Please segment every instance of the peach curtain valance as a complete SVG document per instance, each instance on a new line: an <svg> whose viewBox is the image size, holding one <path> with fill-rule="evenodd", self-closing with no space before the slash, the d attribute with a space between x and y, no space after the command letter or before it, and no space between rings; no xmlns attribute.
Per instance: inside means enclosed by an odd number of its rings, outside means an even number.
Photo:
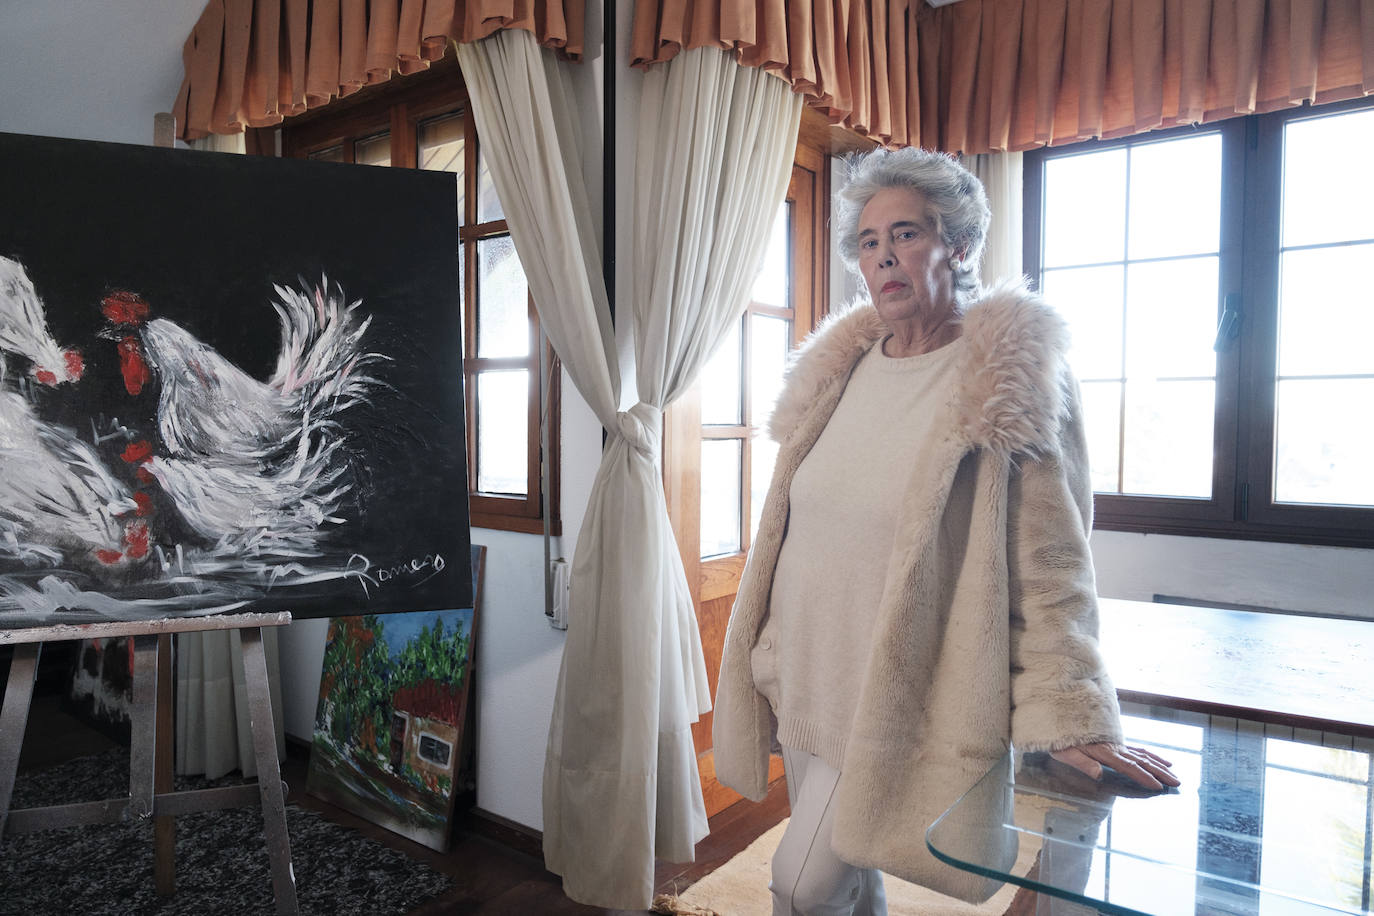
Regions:
<svg viewBox="0 0 1374 916"><path fill-rule="evenodd" d="M939 9L914 0L637 0L631 54L639 67L669 59L685 47L714 46L733 50L743 64L773 70L833 121L888 145L917 145L965 153L1018 150L1100 136L1119 136L1177 124L1200 123L1300 104L1342 100L1374 93L1374 0L965 0Z"/></svg>
<svg viewBox="0 0 1374 916"><path fill-rule="evenodd" d="M210 0L183 48L185 74L174 109L181 139L240 132L246 127L266 127L374 83L421 70L444 55L450 42L474 42L504 28L530 31L541 45L557 49L572 60L582 55L584 0Z"/></svg>

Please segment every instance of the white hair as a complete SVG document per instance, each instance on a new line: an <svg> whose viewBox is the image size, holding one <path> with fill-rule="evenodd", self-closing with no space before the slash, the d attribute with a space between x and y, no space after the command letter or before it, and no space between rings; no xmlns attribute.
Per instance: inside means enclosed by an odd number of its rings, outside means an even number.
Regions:
<svg viewBox="0 0 1374 916"><path fill-rule="evenodd" d="M862 211L875 194L886 188L903 188L920 192L930 204L930 215L945 245L955 252L963 252L953 276L956 300L963 306L980 290L979 268L991 215L985 191L980 181L948 154L909 147L895 150L879 149L847 159L849 178L835 201L834 218L841 258L852 273L858 274L858 224Z"/></svg>

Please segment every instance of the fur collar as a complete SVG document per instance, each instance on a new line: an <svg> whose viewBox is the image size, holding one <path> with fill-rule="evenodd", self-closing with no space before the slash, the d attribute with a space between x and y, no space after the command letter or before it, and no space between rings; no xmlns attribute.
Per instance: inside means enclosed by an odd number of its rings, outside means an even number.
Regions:
<svg viewBox="0 0 1374 916"><path fill-rule="evenodd" d="M955 409L956 423L969 444L1003 454L1052 452L1066 408L1068 328L1058 314L1017 280L986 290L983 298L969 306L962 321L966 348L961 369L961 389ZM768 424L769 435L782 444L803 424L808 414L845 384L857 360L888 333L886 327L866 296L827 318L797 351L786 374L783 390Z"/></svg>

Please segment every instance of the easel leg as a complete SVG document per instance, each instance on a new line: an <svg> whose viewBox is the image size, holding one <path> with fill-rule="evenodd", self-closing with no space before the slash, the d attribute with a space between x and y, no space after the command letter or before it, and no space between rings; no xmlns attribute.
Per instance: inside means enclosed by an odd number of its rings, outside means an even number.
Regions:
<svg viewBox="0 0 1374 916"><path fill-rule="evenodd" d="M0 839L2 839L9 809L32 696L41 643L26 643L15 646L2 708L0 706Z"/></svg>
<svg viewBox="0 0 1374 916"><path fill-rule="evenodd" d="M154 635L133 636L133 678L131 716L130 789L129 818L146 818L152 815L154 790L154 753L156 738L157 643L158 637Z"/></svg>
<svg viewBox="0 0 1374 916"><path fill-rule="evenodd" d="M156 705L157 709L156 730L157 745L155 755L154 787L157 794L171 793L173 786L174 752L173 711L173 658L172 635L162 633L158 638L158 651ZM162 815L155 818L154 837L154 875L157 895L164 897L174 895L176 886L175 861L175 817Z"/></svg>
<svg viewBox="0 0 1374 916"><path fill-rule="evenodd" d="M264 822L264 831L269 854L277 914L293 916L298 910L285 813L285 803L275 736L265 655L263 647L261 629L254 627L241 630L244 669Z"/></svg>

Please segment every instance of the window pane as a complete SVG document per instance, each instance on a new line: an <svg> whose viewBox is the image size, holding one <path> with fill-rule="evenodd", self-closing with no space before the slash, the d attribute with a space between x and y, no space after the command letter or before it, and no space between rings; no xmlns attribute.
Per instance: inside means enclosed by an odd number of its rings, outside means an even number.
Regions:
<svg viewBox="0 0 1374 916"><path fill-rule="evenodd" d="M478 172L477 185L478 222L485 222L501 220L505 220L505 215L496 191L490 171L485 152L479 144L478 149Z"/></svg>
<svg viewBox="0 0 1374 916"><path fill-rule="evenodd" d="M1366 847L1366 822L1367 788L1363 785L1266 766L1264 779L1263 836L1259 877L1264 886L1349 912L1361 912L1365 865L1370 852ZM1277 916L1299 911L1292 903L1275 898L1272 908L1261 904L1260 916ZM1270 747L1278 742L1270 738Z"/></svg>
<svg viewBox="0 0 1374 916"><path fill-rule="evenodd" d="M1211 498L1215 391L1215 381L1155 381L1133 379L1127 383L1123 470L1125 493L1140 495Z"/></svg>
<svg viewBox="0 0 1374 916"><path fill-rule="evenodd" d="M742 391L742 369L740 333L740 322L733 323L727 334L701 371L701 421L703 425L739 425L742 421L741 411Z"/></svg>
<svg viewBox="0 0 1374 916"><path fill-rule="evenodd" d="M789 261L789 249L791 205L785 200L780 206L771 231L768 244L760 270L754 281L751 296L753 302L781 307L790 307L791 299Z"/></svg>
<svg viewBox="0 0 1374 916"><path fill-rule="evenodd" d="M1364 167L1341 167L1341 155L1357 157L1374 146L1374 110L1362 110L1332 116L1289 122L1284 133L1283 221L1282 244L1286 246L1374 238L1374 172Z"/></svg>
<svg viewBox="0 0 1374 916"><path fill-rule="evenodd" d="M1213 349L1218 319L1218 258L1207 257L1129 265L1127 269L1127 374L1129 378L1214 377L1216 370L1216 354Z"/></svg>
<svg viewBox="0 0 1374 916"><path fill-rule="evenodd" d="M1042 287L1044 298L1057 309L1069 324L1072 340L1069 356L1070 364L1080 380L1097 379L1117 379L1123 377L1123 268L1118 265L1104 267L1046 270L1043 275Z"/></svg>
<svg viewBox="0 0 1374 916"><path fill-rule="evenodd" d="M479 357L520 357L529 354L529 338L528 289L524 273L509 235L477 241L477 253L479 266L477 340Z"/></svg>
<svg viewBox="0 0 1374 916"><path fill-rule="evenodd" d="M1221 191L1221 138L1218 132L1195 137L1135 145L1130 150L1129 257L1133 259L1212 253L1219 251Z"/></svg>
<svg viewBox="0 0 1374 916"><path fill-rule="evenodd" d="M354 147L354 160L356 164L379 166L387 166L391 165L390 148L390 140L388 132L356 141Z"/></svg>
<svg viewBox="0 0 1374 916"><path fill-rule="evenodd" d="M1088 443L1092 485L1095 492L1120 493L1119 480L1121 398L1122 385L1118 382L1083 382L1081 388L1085 426Z"/></svg>
<svg viewBox="0 0 1374 916"><path fill-rule="evenodd" d="M426 170L445 171L456 175L457 210L460 224L466 222L464 172L465 150L464 117L456 113L420 123L417 132L417 150L419 167Z"/></svg>
<svg viewBox="0 0 1374 916"><path fill-rule="evenodd" d="M343 163L345 160L342 144L330 147L307 154L307 158L311 160Z"/></svg>
<svg viewBox="0 0 1374 916"><path fill-rule="evenodd" d="M751 457L750 480L750 529L751 539L757 531L764 502L774 469L779 448L776 442L761 434L752 439L750 450Z"/></svg>
<svg viewBox="0 0 1374 916"><path fill-rule="evenodd" d="M1374 452L1374 425L1367 421L1369 404L1374 403L1374 378L1356 379L1280 380L1277 384L1275 479L1275 499L1280 502L1364 506L1374 506L1374 474L1370 474L1370 457Z"/></svg>
<svg viewBox="0 0 1374 916"><path fill-rule="evenodd" d="M790 322L784 319L754 314L748 317L751 324L750 381L750 422L753 427L760 430L765 425L781 388L790 344Z"/></svg>
<svg viewBox="0 0 1374 916"><path fill-rule="evenodd" d="M486 493L525 495L527 491L528 370L482 372L476 375L478 491Z"/></svg>
<svg viewBox="0 0 1374 916"><path fill-rule="evenodd" d="M1046 162L1044 180L1045 206L1042 255L1045 268L1121 260L1125 254L1126 150L1118 149L1058 158Z"/></svg>
<svg viewBox="0 0 1374 916"><path fill-rule="evenodd" d="M708 440L701 443L701 519L700 548L702 557L736 553L740 550L742 442L736 439Z"/></svg>
<svg viewBox="0 0 1374 916"><path fill-rule="evenodd" d="M1374 312L1369 303L1367 267L1374 255L1374 244L1283 252L1280 265L1279 376L1358 374L1374 374Z"/></svg>

